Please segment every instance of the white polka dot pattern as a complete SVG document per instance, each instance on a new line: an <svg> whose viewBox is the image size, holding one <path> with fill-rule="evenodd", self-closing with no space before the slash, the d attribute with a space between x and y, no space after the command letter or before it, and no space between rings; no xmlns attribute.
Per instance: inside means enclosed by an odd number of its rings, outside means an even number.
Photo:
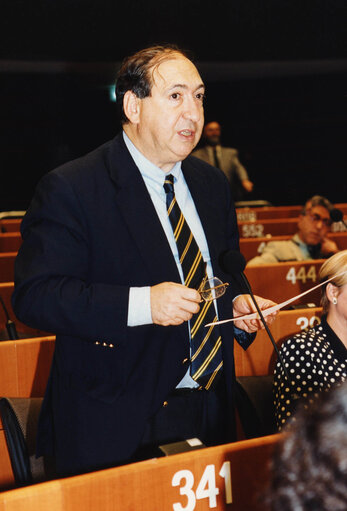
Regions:
<svg viewBox="0 0 347 511"><path fill-rule="evenodd" d="M307 331L302 332L284 342L280 351L289 375L290 383L286 378L281 364L277 361L274 377L274 403L277 426L280 431L291 417L292 421L298 400L303 400L310 404L320 391L329 389L335 385L341 384L347 377L347 350L324 320L321 324Z"/></svg>

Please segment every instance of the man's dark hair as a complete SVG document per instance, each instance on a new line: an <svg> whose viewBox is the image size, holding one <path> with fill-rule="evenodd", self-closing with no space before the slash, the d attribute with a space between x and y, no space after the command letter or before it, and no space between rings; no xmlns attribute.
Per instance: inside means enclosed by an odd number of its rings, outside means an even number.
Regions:
<svg viewBox="0 0 347 511"><path fill-rule="evenodd" d="M333 205L332 204L328 199L324 197L319 195L315 195L306 201L306 203L303 209L302 214L305 214L307 209L311 209L312 207L319 206L323 207L329 211L329 212L333 209Z"/></svg>
<svg viewBox="0 0 347 511"><path fill-rule="evenodd" d="M133 55L125 58L118 72L115 91L116 97L116 103L120 116L121 123L123 124L129 121L124 112L123 103L124 94L129 90L133 92L140 99L150 96L153 83L153 72L162 61L169 60L179 54L191 60L186 51L179 49L176 45L168 44L148 47L139 51Z"/></svg>
<svg viewBox="0 0 347 511"><path fill-rule="evenodd" d="M295 415L295 420L288 425L273 457L272 470L272 480L268 499L271 504L272 511L340 511L347 509L347 381L341 385L321 393L319 397L307 409L302 404Z"/></svg>

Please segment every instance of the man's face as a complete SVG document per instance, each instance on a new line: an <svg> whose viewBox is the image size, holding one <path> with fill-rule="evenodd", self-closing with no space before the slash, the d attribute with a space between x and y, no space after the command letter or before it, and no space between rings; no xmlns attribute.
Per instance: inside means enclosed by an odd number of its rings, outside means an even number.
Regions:
<svg viewBox="0 0 347 511"><path fill-rule="evenodd" d="M329 212L325 207L321 206L316 206L310 207L310 204L306 208L306 215L300 215L298 224L299 230L299 235L302 240L307 244L311 245L315 245L321 242L326 236L330 229L330 216Z"/></svg>
<svg viewBox="0 0 347 511"><path fill-rule="evenodd" d="M136 132L136 139L135 143L140 151L153 163L166 172L170 171L175 163L187 157L195 147L200 138L204 121L203 102L205 88L197 70L191 61L178 54L174 58L162 62L153 71L153 84L150 96L140 100L140 112Z"/></svg>
<svg viewBox="0 0 347 511"><path fill-rule="evenodd" d="M218 145L220 143L221 129L219 123L215 122L209 122L204 128L204 132L203 132L205 140L206 140L209 145L214 146Z"/></svg>

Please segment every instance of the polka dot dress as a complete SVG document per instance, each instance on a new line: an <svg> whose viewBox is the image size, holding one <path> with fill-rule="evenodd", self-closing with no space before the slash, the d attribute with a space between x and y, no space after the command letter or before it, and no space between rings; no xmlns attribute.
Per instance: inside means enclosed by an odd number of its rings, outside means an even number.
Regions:
<svg viewBox="0 0 347 511"><path fill-rule="evenodd" d="M284 342L280 350L281 355L290 378L290 384L286 378L281 363L277 361L274 376L274 400L276 420L278 429L281 430L294 413L298 402L304 400L309 404L323 390L329 390L332 386L340 384L347 379L347 349L327 323L324 315L320 324L306 331L301 332Z"/></svg>

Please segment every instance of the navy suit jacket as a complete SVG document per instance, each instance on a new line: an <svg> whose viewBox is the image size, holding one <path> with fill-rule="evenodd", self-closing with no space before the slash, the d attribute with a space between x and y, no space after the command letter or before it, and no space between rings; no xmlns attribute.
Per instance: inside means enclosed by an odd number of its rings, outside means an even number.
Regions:
<svg viewBox="0 0 347 511"><path fill-rule="evenodd" d="M66 472L80 472L118 464L129 459L139 445L147 421L159 408L187 371L189 354L189 338L187 324L165 327L154 325L127 327L128 299L130 286L151 286L166 281L181 282L176 264L142 177L124 143L123 136L119 136L83 157L68 163L49 173L41 180L22 224L23 242L16 260L13 305L17 317L26 324L56 334L56 346L48 385L40 418L38 440L38 453L56 453L58 468ZM218 263L219 254L228 249L238 249L238 232L235 213L227 181L223 173L202 161L190 156L182 164L182 169L193 198L205 232L215 275L225 281L230 281L230 276L224 274ZM222 326L224 372L230 406L226 412L229 416L231 441L234 435L233 404L233 387L234 376L233 343L234 335L232 323ZM242 290L237 283L233 283L218 303L220 318L232 317L232 298Z"/></svg>

